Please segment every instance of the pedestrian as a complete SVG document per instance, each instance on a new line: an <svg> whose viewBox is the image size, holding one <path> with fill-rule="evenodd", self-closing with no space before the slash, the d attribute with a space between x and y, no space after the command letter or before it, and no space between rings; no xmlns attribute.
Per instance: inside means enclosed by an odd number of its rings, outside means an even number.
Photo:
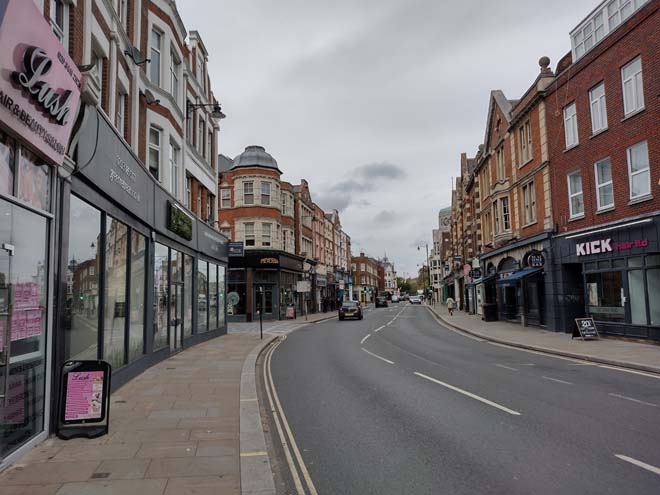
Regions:
<svg viewBox="0 0 660 495"><path fill-rule="evenodd" d="M455 302L452 297L448 297L446 301L448 310L450 316L453 316L453 311L455 306Z"/></svg>

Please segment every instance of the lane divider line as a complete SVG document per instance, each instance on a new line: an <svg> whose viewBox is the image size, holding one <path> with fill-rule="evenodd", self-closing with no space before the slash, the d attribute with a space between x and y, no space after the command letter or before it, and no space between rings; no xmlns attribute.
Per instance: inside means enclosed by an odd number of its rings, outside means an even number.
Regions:
<svg viewBox="0 0 660 495"><path fill-rule="evenodd" d="M655 474L660 475L660 468L651 465L633 458L624 455L618 454L614 455L619 459L632 464L641 468L649 471Z"/></svg>
<svg viewBox="0 0 660 495"><path fill-rule="evenodd" d="M415 375L437 384L476 400L496 408L505 412L512 415L519 416L521 415L521 413L479 396L467 391L446 383L426 375L418 372L414 372Z"/></svg>
<svg viewBox="0 0 660 495"><path fill-rule="evenodd" d="M519 371L515 368L511 367L501 364L495 364L495 366L506 369L512 371L516 372Z"/></svg>
<svg viewBox="0 0 660 495"><path fill-rule="evenodd" d="M367 334L361 341L360 343L361 345L364 344L365 341L371 337L371 334Z"/></svg>
<svg viewBox="0 0 660 495"><path fill-rule="evenodd" d="M656 404L640 400L625 396L613 393L610 393L607 395L618 398L623 399L637 403L653 407L658 407L658 405Z"/></svg>
<svg viewBox="0 0 660 495"><path fill-rule="evenodd" d="M264 367L263 371L265 387L269 403L273 416L276 427L289 469L298 495L306 495L301 480L291 454L289 444L283 430L279 415L279 411L276 407L272 395L270 381L270 356L272 355L273 349L279 345L279 342L271 347L266 356L264 363Z"/></svg>
<svg viewBox="0 0 660 495"><path fill-rule="evenodd" d="M573 385L573 383L555 378L550 377L546 376L542 376L543 379L548 380L555 382L564 384L569 385Z"/></svg>
<svg viewBox="0 0 660 495"><path fill-rule="evenodd" d="M375 333L377 333L384 328L385 328L385 325L383 325L374 330Z"/></svg>
<svg viewBox="0 0 660 495"><path fill-rule="evenodd" d="M394 362L387 359L371 352L364 348L361 348L363 351L370 355L387 363L391 365L392 365L396 364Z"/></svg>
<svg viewBox="0 0 660 495"><path fill-rule="evenodd" d="M630 373L657 379L660 379L660 375L653 374L635 370L622 368L614 366L607 365L601 364L596 365L601 368Z"/></svg>

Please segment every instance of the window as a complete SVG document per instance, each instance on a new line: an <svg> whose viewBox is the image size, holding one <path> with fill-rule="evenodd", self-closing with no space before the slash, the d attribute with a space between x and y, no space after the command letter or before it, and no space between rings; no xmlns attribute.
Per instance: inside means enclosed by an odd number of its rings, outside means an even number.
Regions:
<svg viewBox="0 0 660 495"><path fill-rule="evenodd" d="M511 226L510 225L510 219L509 200L505 197L500 200L502 211L502 223L504 231L509 231Z"/></svg>
<svg viewBox="0 0 660 495"><path fill-rule="evenodd" d="M208 296L209 304L209 330L216 330L218 327L218 280L217 273L218 265L209 262L209 298Z"/></svg>
<svg viewBox="0 0 660 495"><path fill-rule="evenodd" d="M229 228L222 228L221 227L220 232L229 239L231 239L231 229Z"/></svg>
<svg viewBox="0 0 660 495"><path fill-rule="evenodd" d="M186 206L190 209L192 209L192 179L189 175L186 178Z"/></svg>
<svg viewBox="0 0 660 495"><path fill-rule="evenodd" d="M255 246L255 244L254 223L245 223L244 226L244 237L245 245L248 246Z"/></svg>
<svg viewBox="0 0 660 495"><path fill-rule="evenodd" d="M524 224L530 224L536 221L536 208L535 187L534 182L530 182L522 187L523 204L523 208Z"/></svg>
<svg viewBox="0 0 660 495"><path fill-rule="evenodd" d="M582 185L581 172L575 172L567 176L568 184L569 207L570 213L570 218L575 218L584 215L584 203Z"/></svg>
<svg viewBox="0 0 660 495"><path fill-rule="evenodd" d="M230 190L228 189L222 189L221 192L221 208L229 208L231 207Z"/></svg>
<svg viewBox="0 0 660 495"><path fill-rule="evenodd" d="M204 144L205 128L205 124L204 120L201 115L198 120L198 129L197 148L198 152L204 157Z"/></svg>
<svg viewBox="0 0 660 495"><path fill-rule="evenodd" d="M625 319L625 309L622 303L623 287L623 271L612 271L614 272L592 273L587 273L585 277L586 281L588 314L598 320L618 320L620 321Z"/></svg>
<svg viewBox="0 0 660 495"><path fill-rule="evenodd" d="M254 204L254 187L253 189L254 183L250 181L248 182L243 182L243 200L244 204L249 205Z"/></svg>
<svg viewBox="0 0 660 495"><path fill-rule="evenodd" d="M209 263L205 261L199 260L198 263L197 281L198 281L197 287L198 299L198 311L197 326L199 334L208 331L208 310L209 306L208 293L208 267Z"/></svg>
<svg viewBox="0 0 660 495"><path fill-rule="evenodd" d="M262 181L261 184L261 204L265 206L269 206L271 204L270 199L271 201L271 183Z"/></svg>
<svg viewBox="0 0 660 495"><path fill-rule="evenodd" d="M212 138L213 134L211 130L209 128L207 135L206 156L206 157L209 162L209 164L212 164L212 143L213 139Z"/></svg>
<svg viewBox="0 0 660 495"><path fill-rule="evenodd" d="M648 150L647 140L629 147L627 153L629 177L630 199L634 199L644 197L650 195L650 174Z"/></svg>
<svg viewBox="0 0 660 495"><path fill-rule="evenodd" d="M150 71L150 79L153 84L160 86L161 56L161 40L162 36L160 32L155 29L152 29L151 34L151 48Z"/></svg>
<svg viewBox="0 0 660 495"><path fill-rule="evenodd" d="M262 223L262 246L265 247L270 247L271 245L271 223Z"/></svg>
<svg viewBox="0 0 660 495"><path fill-rule="evenodd" d="M613 186L611 164L610 158L606 158L595 163L596 190L597 194L597 206L598 210L614 207Z"/></svg>
<svg viewBox="0 0 660 495"><path fill-rule="evenodd" d="M631 319L631 323L645 325L647 324L647 311L644 276L644 270L630 270L628 273L628 284Z"/></svg>
<svg viewBox="0 0 660 495"><path fill-rule="evenodd" d="M117 129L124 138L126 135L126 124L125 115L127 99L127 95L124 93L119 93L118 98L117 104L116 125Z"/></svg>
<svg viewBox="0 0 660 495"><path fill-rule="evenodd" d="M160 159L161 145L161 131L153 126L150 128L149 139L149 170L153 177L159 180Z"/></svg>
<svg viewBox="0 0 660 495"><path fill-rule="evenodd" d="M494 234L497 235L500 231L500 211L498 207L499 206L498 201L499 200L494 200L493 202L493 206L494 228Z"/></svg>
<svg viewBox="0 0 660 495"><path fill-rule="evenodd" d="M145 306L146 274L145 268L146 264L146 237L133 230L131 237L130 274L130 292L129 296L130 312L129 331L128 362L134 361L144 354Z"/></svg>
<svg viewBox="0 0 660 495"><path fill-rule="evenodd" d="M179 71L180 63L175 52L173 48L170 48L170 82L171 94L176 102L178 98L179 88Z"/></svg>
<svg viewBox="0 0 660 495"><path fill-rule="evenodd" d="M93 56L94 58L95 69L97 74L99 85L99 97L98 101L101 106L103 102L103 74L104 60L102 56L95 53Z"/></svg>
<svg viewBox="0 0 660 495"><path fill-rule="evenodd" d="M201 216L202 202L202 196L201 189L202 188L198 187L197 196L197 206L196 213Z"/></svg>
<svg viewBox="0 0 660 495"><path fill-rule="evenodd" d="M601 83L590 90L589 94L590 98L590 103L592 127L592 133L595 134L600 131L604 130L608 127L606 106L605 91L604 83Z"/></svg>
<svg viewBox="0 0 660 495"><path fill-rule="evenodd" d="M624 103L624 113L626 116L631 114L644 108L644 101L642 75L641 57L634 60L623 67L621 71L622 75L622 79Z"/></svg>
<svg viewBox="0 0 660 495"><path fill-rule="evenodd" d="M531 123L528 119L521 127L519 130L520 156L520 165L524 164L529 161L532 157L532 144Z"/></svg>
<svg viewBox="0 0 660 495"><path fill-rule="evenodd" d="M50 21L52 29L58 39L63 46L68 49L68 42L69 6L62 0L50 0Z"/></svg>
<svg viewBox="0 0 660 495"><path fill-rule="evenodd" d="M128 0L118 0L118 15L120 19L121 24L125 32L127 29L127 10L128 10L127 6Z"/></svg>
<svg viewBox="0 0 660 495"><path fill-rule="evenodd" d="M186 137L188 142L192 144L194 139L194 132L193 128L194 120L194 111L190 111L190 116L187 116L186 125ZM186 107L185 111L188 112L188 108L192 110L193 103L188 99L186 102Z"/></svg>
<svg viewBox="0 0 660 495"><path fill-rule="evenodd" d="M114 370L124 365L124 339L125 335L126 303L127 256L128 226L108 216L106 223L105 254L105 268L103 346L103 358L111 364Z"/></svg>
<svg viewBox="0 0 660 495"><path fill-rule="evenodd" d="M212 194L208 194L207 199L207 222L211 224L214 220L213 210L214 198L215 198Z"/></svg>
<svg viewBox="0 0 660 495"><path fill-rule="evenodd" d="M174 197L178 198L179 194L179 160L180 150L174 143L170 142L169 150L170 160L170 167L171 175L170 179L171 183L170 185L172 193Z"/></svg>
<svg viewBox="0 0 660 495"><path fill-rule="evenodd" d="M566 107L565 107L563 112L564 116L565 133L566 149L576 146L579 142L577 121L576 106L575 101Z"/></svg>
<svg viewBox="0 0 660 495"><path fill-rule="evenodd" d="M505 163L504 148L505 147L501 146L496 150L497 180L504 180L506 177Z"/></svg>

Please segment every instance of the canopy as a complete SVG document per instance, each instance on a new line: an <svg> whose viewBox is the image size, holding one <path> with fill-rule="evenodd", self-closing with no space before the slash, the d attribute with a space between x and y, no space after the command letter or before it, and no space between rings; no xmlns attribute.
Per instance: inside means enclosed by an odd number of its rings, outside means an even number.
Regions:
<svg viewBox="0 0 660 495"><path fill-rule="evenodd" d="M535 274L543 270L540 268L525 268L527 269L520 270L508 276L497 281L497 285L505 285L514 286L525 277Z"/></svg>

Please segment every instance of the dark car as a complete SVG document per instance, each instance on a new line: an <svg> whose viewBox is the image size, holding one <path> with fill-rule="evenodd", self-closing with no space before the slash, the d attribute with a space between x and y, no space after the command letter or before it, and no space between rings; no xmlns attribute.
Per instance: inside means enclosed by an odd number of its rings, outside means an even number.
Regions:
<svg viewBox="0 0 660 495"><path fill-rule="evenodd" d="M356 301L344 301L339 310L339 320L343 320L346 318L356 318L360 320L364 319L363 318L362 309L360 304Z"/></svg>
<svg viewBox="0 0 660 495"><path fill-rule="evenodd" d="M382 296L378 296L376 299L375 306L376 308L381 307L388 307L388 302L386 297Z"/></svg>

